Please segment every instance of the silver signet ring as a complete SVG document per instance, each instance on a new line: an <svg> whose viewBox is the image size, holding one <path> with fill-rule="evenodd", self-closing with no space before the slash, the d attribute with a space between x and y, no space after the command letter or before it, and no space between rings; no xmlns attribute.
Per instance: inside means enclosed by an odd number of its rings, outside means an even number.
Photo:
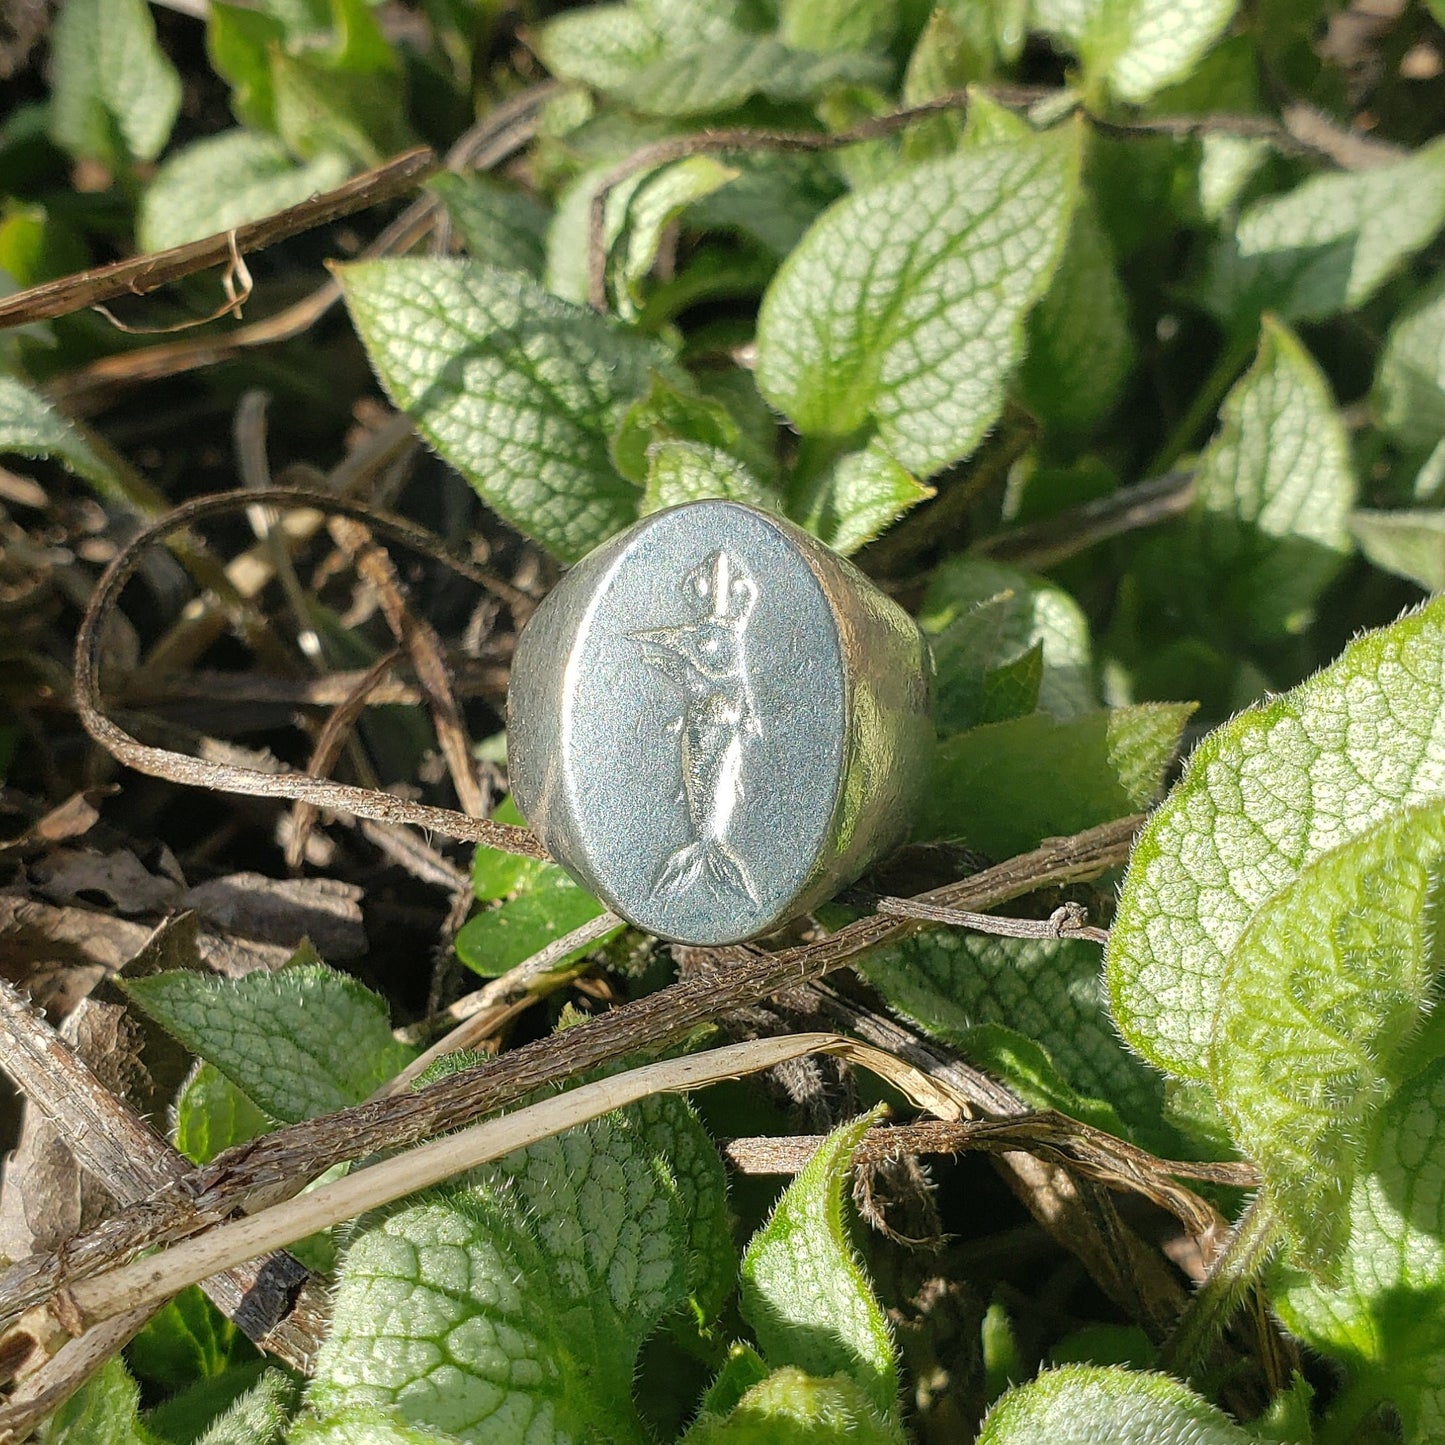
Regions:
<svg viewBox="0 0 1445 1445"><path fill-rule="evenodd" d="M515 802L549 851L577 882L634 925L661 937L692 944L722 944L757 936L824 900L907 834L934 735L928 711L929 653L915 622L850 564L784 519L732 501L704 500L654 513L597 548L567 573L528 622L515 649L508 704L509 766Z"/></svg>

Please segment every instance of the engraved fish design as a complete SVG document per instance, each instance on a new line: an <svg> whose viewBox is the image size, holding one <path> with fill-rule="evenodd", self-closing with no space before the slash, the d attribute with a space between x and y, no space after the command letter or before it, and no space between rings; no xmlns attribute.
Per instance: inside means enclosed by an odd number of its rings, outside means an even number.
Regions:
<svg viewBox="0 0 1445 1445"><path fill-rule="evenodd" d="M725 550L714 553L684 579L683 594L706 604L707 612L691 622L630 633L642 645L644 661L657 669L682 691L683 710L672 726L680 741L682 789L678 799L686 805L692 839L665 859L654 882L654 891L682 889L703 878L759 902L746 867L727 841L727 832L742 797L744 738L761 734L749 680L745 652L745 629L759 594L757 586Z"/></svg>

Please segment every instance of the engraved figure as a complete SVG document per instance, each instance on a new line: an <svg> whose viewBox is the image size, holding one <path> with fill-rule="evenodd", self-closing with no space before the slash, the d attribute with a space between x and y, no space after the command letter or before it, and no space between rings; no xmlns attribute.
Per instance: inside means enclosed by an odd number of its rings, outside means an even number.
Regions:
<svg viewBox="0 0 1445 1445"><path fill-rule="evenodd" d="M757 903L758 897L745 865L727 841L728 828L742 798L744 738L761 734L750 685L745 654L745 628L758 597L758 587L727 552L714 552L683 581L683 594L704 604L707 610L694 621L632 633L631 637L642 644L643 658L682 691L682 713L669 727L680 739L681 785L678 801L685 804L692 838L665 859L654 882L654 891L684 889L705 877L715 888L730 889Z"/></svg>

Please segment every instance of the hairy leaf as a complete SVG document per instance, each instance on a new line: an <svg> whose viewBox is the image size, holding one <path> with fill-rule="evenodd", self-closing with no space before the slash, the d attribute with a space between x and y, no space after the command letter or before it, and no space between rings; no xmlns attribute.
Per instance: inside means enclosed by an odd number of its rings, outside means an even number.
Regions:
<svg viewBox="0 0 1445 1445"><path fill-rule="evenodd" d="M874 426L879 443L899 466L922 480L972 451L1002 406L1005 380L1023 351L1023 318L1047 286L1068 228L1077 182L1080 137L1072 125L1051 132L974 145L962 154L920 164L895 179L848 196L827 210L780 269L764 298L758 325L758 388L808 435L843 439Z"/></svg>
<svg viewBox="0 0 1445 1445"><path fill-rule="evenodd" d="M1148 807L1157 797L1193 704L1145 704L1121 709L1101 709L1060 722L1042 713L972 728L944 741L937 750L930 788L914 833L919 839L956 838L998 860L1035 848L1045 837L1069 834Z"/></svg>
<svg viewBox="0 0 1445 1445"><path fill-rule="evenodd" d="M497 267L520 271L534 278L540 278L545 260L545 238L551 215L547 207L527 193L484 174L447 171L432 178L427 187L440 197L468 253L478 260Z"/></svg>
<svg viewBox="0 0 1445 1445"><path fill-rule="evenodd" d="M768 1221L750 1243L743 1258L741 1307L768 1362L775 1367L790 1366L821 1376L838 1374L848 1376L886 1418L897 1410L897 1372L889 1327L847 1235L842 1200L853 1152L878 1115L869 1113L831 1133L779 1201Z"/></svg>
<svg viewBox="0 0 1445 1445"><path fill-rule="evenodd" d="M298 1388L296 1380L281 1370L272 1369L266 1371L252 1388L233 1402L206 1430L196 1441L196 1445L280 1445L297 1398Z"/></svg>
<svg viewBox="0 0 1445 1445"><path fill-rule="evenodd" d="M110 1357L97 1373L51 1415L40 1427L37 1437L39 1445L140 1445L163 1445L141 1424L138 1413L138 1389L119 1355Z"/></svg>
<svg viewBox="0 0 1445 1445"><path fill-rule="evenodd" d="M1291 882L1260 907L1230 953L1223 978L1209 1056L1211 1080L1243 1154L1259 1166L1273 1211L1290 1231L1296 1258L1322 1273L1332 1272L1347 1238L1349 1198L1368 1126L1395 1084L1406 1042L1418 1026L1436 968L1431 903L1445 846L1445 801L1403 811L1305 865Z"/></svg>
<svg viewBox="0 0 1445 1445"><path fill-rule="evenodd" d="M51 134L57 144L77 158L93 158L109 164L129 160L153 160L164 148L180 107L182 82L157 43L154 23L145 0L67 0L57 15L51 39L52 88L49 105Z"/></svg>
<svg viewBox="0 0 1445 1445"><path fill-rule="evenodd" d="M1397 1091L1384 1113L1350 1200L1349 1244L1334 1288L1287 1266L1278 1269L1272 1302L1290 1330L1310 1345L1343 1362L1351 1380L1334 1407L1343 1412L1345 1424L1362 1419L1377 1402L1390 1401L1399 1413L1408 1445L1429 1445L1445 1432L1445 1176L1445 1061L1437 1060Z"/></svg>
<svg viewBox="0 0 1445 1445"><path fill-rule="evenodd" d="M936 670L934 693L935 718L942 731L955 732L983 721L988 675L1039 648L1041 664L1037 708L1061 721L1097 707L1088 621L1079 606L1063 588L1005 563L967 556L948 559L935 570L917 615L920 625L932 641Z"/></svg>
<svg viewBox="0 0 1445 1445"><path fill-rule="evenodd" d="M1202 299L1224 321L1251 317L1267 309L1290 321L1320 319L1363 305L1404 261L1428 243L1445 224L1445 140L1437 140L1399 161L1371 169L1315 175L1285 195L1266 198L1245 209L1233 233L1217 248Z"/></svg>
<svg viewBox="0 0 1445 1445"><path fill-rule="evenodd" d="M1373 410L1380 427L1402 446L1421 451L1432 449L1445 435L1445 277L1441 277L1396 318L1390 328L1378 364L1372 399Z"/></svg>
<svg viewBox="0 0 1445 1445"><path fill-rule="evenodd" d="M359 1103L395 1074L414 1056L411 1049L392 1038L386 1003L350 977L319 964L300 963L271 974L260 970L232 980L184 970L121 981L129 997L192 1051L216 1067L273 1119L289 1124Z"/></svg>
<svg viewBox="0 0 1445 1445"><path fill-rule="evenodd" d="M842 555L849 555L877 536L906 511L934 494L934 489L916 480L876 439L862 450L843 453L809 476L794 475L786 508L793 518Z"/></svg>
<svg viewBox="0 0 1445 1445"><path fill-rule="evenodd" d="M775 512L781 500L759 483L739 460L716 447L685 441L663 441L652 444L648 451L649 468L642 510L644 514L703 498L724 498Z"/></svg>
<svg viewBox="0 0 1445 1445"><path fill-rule="evenodd" d="M1364 555L1376 566L1414 582L1427 591L1445 591L1445 510L1421 510L1391 511L1356 510L1350 517L1350 528Z"/></svg>
<svg viewBox="0 0 1445 1445"><path fill-rule="evenodd" d="M629 1392L638 1348L665 1315L692 1300L700 1318L711 1319L736 1274L725 1222L724 1182L720 1160L686 1103L663 1095L541 1142L366 1225L346 1255L336 1297L332 1332L321 1352L307 1402L318 1416L389 1406L408 1425L436 1429L477 1445L597 1439L641 1442L645 1437Z"/></svg>
<svg viewBox="0 0 1445 1445"><path fill-rule="evenodd" d="M744 431L723 400L681 389L662 376L654 374L651 390L628 408L611 443L611 456L620 473L640 486L647 485L652 468L650 449L658 443L680 442L727 454L762 478L776 475L776 461L771 449L775 441L773 422L768 418L766 439Z"/></svg>
<svg viewBox="0 0 1445 1445"><path fill-rule="evenodd" d="M1181 780L1143 830L1134 849L1107 950L1106 965L1114 1017L1130 1043L1154 1063L1186 1078L1206 1077L1208 1046L1226 960L1259 906L1313 859L1354 837L1400 808L1445 792L1445 605L1442 598L1353 643L1334 664L1293 690L1237 717L1210 735L1192 754Z"/></svg>
<svg viewBox="0 0 1445 1445"><path fill-rule="evenodd" d="M1220 429L1198 461L1195 512L1147 554L1157 574L1150 582L1168 594L1193 593L1179 600L1179 609L1198 618L1207 635L1223 619L1250 642L1269 642L1302 631L1311 619L1313 603L1352 547L1348 521L1356 490L1348 438L1323 375L1297 339L1282 326L1266 319L1255 364L1230 392L1222 408Z"/></svg>
<svg viewBox="0 0 1445 1445"><path fill-rule="evenodd" d="M113 466L99 455L78 429L40 394L14 377L0 374L0 454L11 453L33 458L51 459L93 484L104 494L114 496L121 492L121 482Z"/></svg>
<svg viewBox="0 0 1445 1445"><path fill-rule="evenodd" d="M354 320L386 390L428 440L502 517L536 538L565 560L574 560L636 517L641 494L615 471L607 445L630 401L648 388L653 370L686 385L661 348L585 308L557 300L524 275L473 262L401 259L351 264L338 271Z"/></svg>
<svg viewBox="0 0 1445 1445"><path fill-rule="evenodd" d="M978 1445L1128 1445L1250 1445L1253 1437L1182 1383L1166 1375L1131 1371L1123 1368L1077 1365L1046 1371L1034 1380L1010 1390L990 1411L978 1439Z"/></svg>
<svg viewBox="0 0 1445 1445"><path fill-rule="evenodd" d="M727 1417L704 1413L684 1438L684 1445L899 1445L903 1436L894 1418L880 1414L865 1390L844 1373L821 1379L794 1366L777 1370L746 1392Z"/></svg>
<svg viewBox="0 0 1445 1445"><path fill-rule="evenodd" d="M1023 402L1048 424L1067 431L1084 431L1096 424L1115 405L1134 362L1134 346L1129 327L1128 303L1115 267L1109 243L1087 198L1076 207L1069 236L1051 285L1028 320L1028 351L1018 377Z"/></svg>
<svg viewBox="0 0 1445 1445"><path fill-rule="evenodd" d="M1106 1101L1144 1142L1166 1142L1157 1126L1163 1103L1162 1079L1121 1045L1106 1011L1097 945L1081 940L1038 941L994 937L963 931L931 929L866 956L860 967L891 1007L922 1025L928 1033L961 1049L970 1058L1002 1073L1037 1107L1064 1105L1053 1087L1042 1097L1037 1063L992 1046L1009 1042L987 1032L1001 1026L1041 1047L1066 1088L1083 1097ZM1009 1055L1015 1055L1022 1069L1011 1068Z"/></svg>
<svg viewBox="0 0 1445 1445"><path fill-rule="evenodd" d="M173 1138L176 1148L195 1164L205 1164L229 1147L257 1137L270 1130L273 1121L251 1101L248 1096L214 1065L203 1061L198 1065L185 1084L176 1102Z"/></svg>
<svg viewBox="0 0 1445 1445"><path fill-rule="evenodd" d="M313 194L334 187L347 177L350 167L345 157L333 153L323 154L298 167L278 140L256 132L238 129L201 139L174 153L159 170L146 191L139 214L138 239L142 249L163 249L232 228L304 201Z"/></svg>

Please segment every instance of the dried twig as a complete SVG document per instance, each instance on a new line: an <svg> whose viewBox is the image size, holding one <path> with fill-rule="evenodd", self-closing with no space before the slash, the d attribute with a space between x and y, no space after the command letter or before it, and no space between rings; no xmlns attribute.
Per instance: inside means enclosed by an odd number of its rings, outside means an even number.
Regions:
<svg viewBox="0 0 1445 1445"><path fill-rule="evenodd" d="M117 555L99 581L77 635L74 681L75 705L82 722L93 738L121 761L143 773L190 785L260 796L281 797L360 816L430 828L454 838L487 844L542 859L546 851L527 829L411 802L390 794L291 772L269 773L225 763L207 761L141 743L100 711L97 654L105 622L148 546L169 531L264 500L267 504L314 507L360 521L398 542L442 562L510 603L529 604L531 599L488 571L447 550L433 535L400 518L341 499L294 489L273 489L269 491L204 497L183 505L140 533Z"/></svg>
<svg viewBox="0 0 1445 1445"><path fill-rule="evenodd" d="M0 979L0 1036L4 1041L4 1068L28 1100L54 1124L83 1169L94 1176L124 1206L185 1177L191 1166L124 1103L103 1086L75 1052L12 985ZM303 1265L287 1254L203 1282L207 1295L254 1340L300 1370L306 1368L318 1344L326 1311L324 1294Z"/></svg>
<svg viewBox="0 0 1445 1445"><path fill-rule="evenodd" d="M157 1304L202 1277L365 1213L606 1113L660 1093L682 1092L754 1073L815 1052L830 1052L878 1073L920 1106L947 1118L958 1118L961 1104L925 1074L871 1046L835 1035L811 1033L751 1040L643 1066L593 1082L435 1140L240 1220L226 1223L160 1253L79 1282L62 1291L55 1302L56 1316L72 1331L89 1328L135 1306Z"/></svg>
<svg viewBox="0 0 1445 1445"><path fill-rule="evenodd" d="M1193 470L1175 470L1065 510L1038 523L997 532L972 544L972 553L997 557L1036 571L1046 570L1102 541L1123 534L1159 524L1188 512L1195 498L1195 478Z"/></svg>
<svg viewBox="0 0 1445 1445"><path fill-rule="evenodd" d="M127 1209L70 1245L64 1254L33 1255L0 1274L0 1321L11 1320L62 1287L117 1264L144 1247L186 1237L241 1206L288 1196L335 1163L413 1144L441 1132L462 1127L541 1088L555 1086L628 1055L673 1044L698 1025L846 965L871 948L906 936L916 924L876 915L858 921L818 942L764 955L746 947L720 951L721 967L701 969L691 977L555 1035L512 1050L487 1064L452 1075L418 1091L368 1103L281 1130L230 1150L140 1205ZM1125 860L1141 818L1133 816L1060 840L924 896L943 905L994 906L1040 888L1094 877Z"/></svg>
<svg viewBox="0 0 1445 1445"><path fill-rule="evenodd" d="M196 272L237 259L244 253L258 250L411 190L438 168L439 162L429 147L410 150L327 191L261 219L189 243L102 266L44 283L0 300L0 327L18 326L57 317L126 294L142 295Z"/></svg>
<svg viewBox="0 0 1445 1445"><path fill-rule="evenodd" d="M513 1011L515 1000L541 996L543 981L556 970L560 961L579 949L599 941L622 922L612 913L604 912L548 945L472 994L467 995L449 1008L448 1015L460 1021L372 1096L379 1098L403 1092L440 1057L446 1054L479 1046Z"/></svg>
<svg viewBox="0 0 1445 1445"><path fill-rule="evenodd" d="M55 399L82 402L113 387L157 380L233 358L249 349L292 339L310 329L341 300L341 289L330 279L305 298L271 317L213 336L158 345L98 359L48 384L47 391ZM466 133L448 152L446 164L449 169L488 169L509 158L533 138L542 108L558 91L557 83L547 80L494 109ZM361 252L363 258L392 254L415 245L430 231L440 206L435 197L426 195L417 199Z"/></svg>
<svg viewBox="0 0 1445 1445"><path fill-rule="evenodd" d="M959 927L996 936L1046 940L1081 939L1101 945L1108 944L1108 931L1089 925L1086 910L1078 903L1067 903L1054 910L1047 919L1020 919L939 906L915 899L862 894L863 898L877 913Z"/></svg>

